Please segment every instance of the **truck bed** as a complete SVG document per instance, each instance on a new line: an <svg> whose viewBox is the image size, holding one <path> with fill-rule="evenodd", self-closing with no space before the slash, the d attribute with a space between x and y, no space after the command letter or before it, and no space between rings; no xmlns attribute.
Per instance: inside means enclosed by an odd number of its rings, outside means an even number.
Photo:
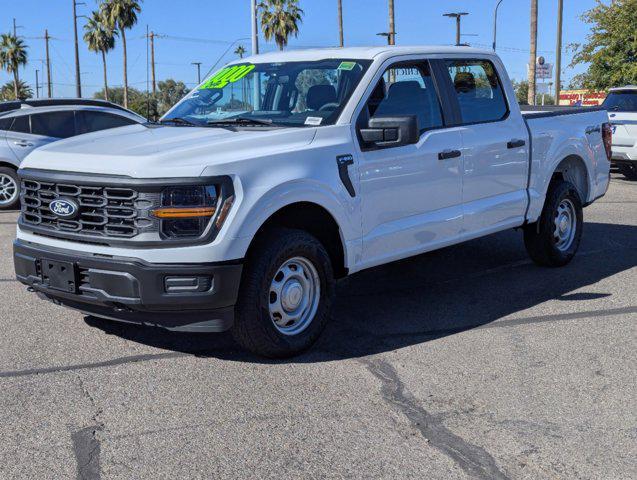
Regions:
<svg viewBox="0 0 637 480"><path fill-rule="evenodd" d="M600 106L590 107L557 106L553 105L546 106L542 106L520 105L521 112L524 117L529 119L534 118L556 117L557 116L584 113L588 113L596 111L603 111L606 109Z"/></svg>

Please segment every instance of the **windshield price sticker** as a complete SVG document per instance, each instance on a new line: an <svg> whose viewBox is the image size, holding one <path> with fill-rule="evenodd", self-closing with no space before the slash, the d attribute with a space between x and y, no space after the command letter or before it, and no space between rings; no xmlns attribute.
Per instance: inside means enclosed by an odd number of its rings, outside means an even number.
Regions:
<svg viewBox="0 0 637 480"><path fill-rule="evenodd" d="M338 70L344 70L349 71L353 70L356 66L357 65L356 62L350 61L344 61L339 65Z"/></svg>
<svg viewBox="0 0 637 480"><path fill-rule="evenodd" d="M210 78L199 87L200 90L211 89L221 89L231 83L237 82L243 78L256 68L256 66L252 64L250 65L237 65L224 68Z"/></svg>

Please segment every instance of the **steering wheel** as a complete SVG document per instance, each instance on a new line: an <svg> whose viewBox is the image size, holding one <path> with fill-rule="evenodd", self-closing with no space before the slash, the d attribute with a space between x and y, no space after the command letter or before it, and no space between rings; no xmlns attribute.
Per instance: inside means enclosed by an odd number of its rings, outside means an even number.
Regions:
<svg viewBox="0 0 637 480"><path fill-rule="evenodd" d="M318 111L322 111L333 110L337 109L340 105L339 103L331 102L332 103L328 103L320 107Z"/></svg>

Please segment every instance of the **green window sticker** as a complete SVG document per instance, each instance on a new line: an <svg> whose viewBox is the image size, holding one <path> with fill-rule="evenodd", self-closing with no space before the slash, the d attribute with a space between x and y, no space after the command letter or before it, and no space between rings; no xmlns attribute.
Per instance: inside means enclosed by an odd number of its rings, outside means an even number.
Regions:
<svg viewBox="0 0 637 480"><path fill-rule="evenodd" d="M357 65L356 62L350 61L344 61L339 65L338 70L344 70L349 71L353 70L356 66Z"/></svg>
<svg viewBox="0 0 637 480"><path fill-rule="evenodd" d="M230 83L234 83L248 75L248 74L257 67L252 64L247 65L236 65L224 68L211 77L199 87L200 90L211 89L222 89Z"/></svg>

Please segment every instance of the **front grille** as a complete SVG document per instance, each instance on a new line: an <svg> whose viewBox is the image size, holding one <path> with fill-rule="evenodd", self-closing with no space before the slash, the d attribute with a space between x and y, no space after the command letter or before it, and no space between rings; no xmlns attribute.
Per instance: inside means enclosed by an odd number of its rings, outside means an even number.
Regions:
<svg viewBox="0 0 637 480"><path fill-rule="evenodd" d="M158 222L150 216L150 210L159 202L159 195L127 188L45 182L25 179L22 182L22 224L53 235L57 233L81 236L129 239L145 232L157 231ZM79 213L75 218L69 219L60 218L51 211L50 204L57 199L70 199L79 205Z"/></svg>

